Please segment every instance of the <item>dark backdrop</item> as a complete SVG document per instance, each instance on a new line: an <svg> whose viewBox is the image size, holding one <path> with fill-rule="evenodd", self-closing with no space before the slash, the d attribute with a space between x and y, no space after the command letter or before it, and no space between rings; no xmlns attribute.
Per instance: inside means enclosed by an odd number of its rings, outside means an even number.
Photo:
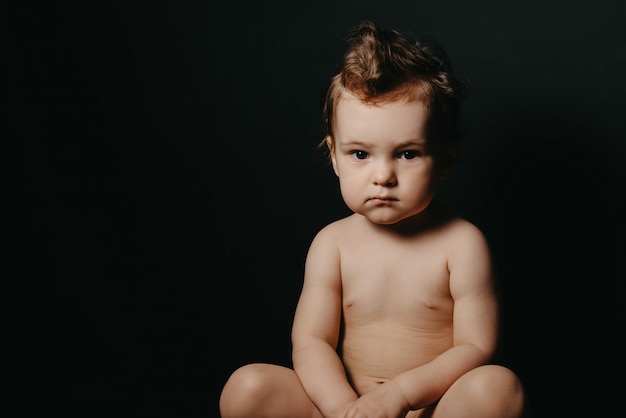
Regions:
<svg viewBox="0 0 626 418"><path fill-rule="evenodd" d="M28 290L20 315L32 320L23 328L30 371L27 387L35 405L46 408L47 416L217 417L218 394L229 373L246 362L261 361L289 365L291 319L300 287L305 253L316 230L346 213L333 173L315 147L321 137L318 97L345 47L343 37L361 17L410 34L434 38L445 46L460 77L470 83L464 116L470 128L456 173L442 185L439 198L483 229L492 243L500 276L504 306L503 361L524 379L537 417L582 415L615 416L623 413L623 367L625 251L626 71L626 9L622 1L390 1L298 3L178 1L128 2L47 2L44 6L15 5L5 17L10 41L8 129L21 146L19 209L24 220L22 273Z"/></svg>

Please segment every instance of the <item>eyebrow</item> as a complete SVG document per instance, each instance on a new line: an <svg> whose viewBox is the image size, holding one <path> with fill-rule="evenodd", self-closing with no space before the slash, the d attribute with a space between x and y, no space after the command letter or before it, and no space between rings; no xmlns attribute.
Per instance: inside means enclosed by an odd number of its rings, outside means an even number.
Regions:
<svg viewBox="0 0 626 418"><path fill-rule="evenodd" d="M395 146L395 148L404 148L412 146L425 146L427 143L426 139L411 139L400 143ZM349 140L345 142L339 141L340 146L366 146L371 145L374 143L358 140Z"/></svg>

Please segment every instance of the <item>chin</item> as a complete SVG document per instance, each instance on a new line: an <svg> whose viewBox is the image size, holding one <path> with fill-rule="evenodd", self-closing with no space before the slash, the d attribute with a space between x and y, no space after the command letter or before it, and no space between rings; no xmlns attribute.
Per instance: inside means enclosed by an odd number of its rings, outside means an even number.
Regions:
<svg viewBox="0 0 626 418"><path fill-rule="evenodd" d="M372 223L377 225L386 226L392 226L396 225L409 224L415 221L419 221L421 217L420 215L424 213L424 210L420 211L412 212L409 213L405 212L400 213L397 211L390 213L385 213L382 211L374 211L362 213L362 215L368 219Z"/></svg>
<svg viewBox="0 0 626 418"><path fill-rule="evenodd" d="M371 216L365 215L366 218L371 222L378 225L393 225L398 223L405 219L406 218L399 217Z"/></svg>

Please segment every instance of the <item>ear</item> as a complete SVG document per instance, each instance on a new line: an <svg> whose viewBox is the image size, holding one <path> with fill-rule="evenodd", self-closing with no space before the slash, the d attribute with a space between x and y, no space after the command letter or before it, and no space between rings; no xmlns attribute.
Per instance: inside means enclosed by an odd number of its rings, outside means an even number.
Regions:
<svg viewBox="0 0 626 418"><path fill-rule="evenodd" d="M336 159L334 143L329 135L325 137L324 141L327 147L331 161L333 169L336 175L339 176Z"/></svg>
<svg viewBox="0 0 626 418"><path fill-rule="evenodd" d="M332 166L335 173L338 178L339 175L336 159L334 151L331 151L331 155L330 153L331 158Z"/></svg>
<svg viewBox="0 0 626 418"><path fill-rule="evenodd" d="M454 143L446 147L446 148L442 153L441 159L441 163L440 180L443 180L449 177L454 169L458 160L459 152L459 144L455 141Z"/></svg>

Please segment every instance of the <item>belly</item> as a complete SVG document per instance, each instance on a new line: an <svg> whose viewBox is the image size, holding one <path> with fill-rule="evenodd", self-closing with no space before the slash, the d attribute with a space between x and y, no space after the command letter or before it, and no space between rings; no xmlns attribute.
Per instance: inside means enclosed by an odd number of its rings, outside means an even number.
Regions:
<svg viewBox="0 0 626 418"><path fill-rule="evenodd" d="M346 329L342 340L341 355L349 378L357 393L361 395L373 387L388 380L405 371L425 364L452 346L452 328L439 326L435 329L422 329L405 327L385 322L350 329Z"/></svg>

